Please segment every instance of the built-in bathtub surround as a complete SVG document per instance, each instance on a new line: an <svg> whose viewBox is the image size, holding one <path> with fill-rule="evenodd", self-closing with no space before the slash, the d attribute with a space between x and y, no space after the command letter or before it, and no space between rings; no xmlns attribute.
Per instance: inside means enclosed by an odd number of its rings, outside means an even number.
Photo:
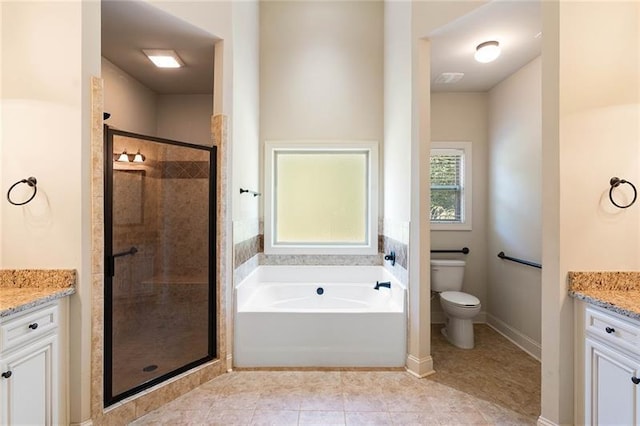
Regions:
<svg viewBox="0 0 640 426"><path fill-rule="evenodd" d="M224 225L227 220L226 186L227 182L227 117L222 115L216 115L211 119L212 141L218 148L218 180L217 197L218 205L216 247L219 255L216 267L216 293L219 297L216 302L217 324L218 359L186 372L143 392L122 401L105 410L103 406L104 296L104 195L103 98L103 80L93 77L92 82L91 142L92 186L92 284L91 371L91 420L94 425L107 424L125 424L166 403L226 371L227 346L226 342L227 328L225 297L225 286L229 279L226 253L228 231ZM198 164L174 164L164 165L157 180L162 178L176 181L176 188L180 187L186 172L193 178L193 166ZM190 244L185 243L183 247L188 248ZM150 262L146 267L153 268Z"/></svg>
<svg viewBox="0 0 640 426"><path fill-rule="evenodd" d="M264 242L263 235L259 234L241 242L234 244L234 264L237 269L239 267L249 260L258 254L264 252Z"/></svg>
<svg viewBox="0 0 640 426"><path fill-rule="evenodd" d="M389 270L397 278L406 285L408 285L408 262L409 240L409 232L410 226L409 222L392 221L388 219L383 219L379 225L380 230L379 243L379 250L383 256L388 254L393 251L396 257L396 261L394 265L387 261L383 261L383 266Z"/></svg>
<svg viewBox="0 0 640 426"><path fill-rule="evenodd" d="M239 266L234 269L233 278L233 283L238 283L242 281L260 265L260 255L256 255L251 258Z"/></svg>
<svg viewBox="0 0 640 426"><path fill-rule="evenodd" d="M257 219L237 220L233 221L234 265L233 282L238 283L245 279L254 270L259 266L259 254L264 252L264 243L262 230L262 222Z"/></svg>
<svg viewBox="0 0 640 426"><path fill-rule="evenodd" d="M406 352L406 287L380 266L268 266L262 265L236 286L236 311L234 333L234 363L237 367L404 367Z"/></svg>
<svg viewBox="0 0 640 426"><path fill-rule="evenodd" d="M260 265L347 265L370 266L377 266L381 265L381 254L373 255L267 255L261 254Z"/></svg>
<svg viewBox="0 0 640 426"><path fill-rule="evenodd" d="M0 270L0 317L7 316L45 303L75 293L76 275L76 270Z"/></svg>
<svg viewBox="0 0 640 426"><path fill-rule="evenodd" d="M407 244L386 236L381 234L380 239L379 247L381 247L381 252L384 256L394 251L395 255L395 263L405 269L407 269L408 261L408 248Z"/></svg>
<svg viewBox="0 0 640 426"><path fill-rule="evenodd" d="M630 272L569 272L568 276L569 290L569 294L573 297L635 319L640 319L640 272Z"/></svg>

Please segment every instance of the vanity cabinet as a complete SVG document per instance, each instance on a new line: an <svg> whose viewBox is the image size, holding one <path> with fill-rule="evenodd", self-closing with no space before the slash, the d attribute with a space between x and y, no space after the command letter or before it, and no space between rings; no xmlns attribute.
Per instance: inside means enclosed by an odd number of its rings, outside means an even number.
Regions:
<svg viewBox="0 0 640 426"><path fill-rule="evenodd" d="M64 372L64 358L60 352L60 340L64 341L64 304L58 301L12 315L0 319L0 425L50 425L66 423L65 392L64 382L61 378Z"/></svg>
<svg viewBox="0 0 640 426"><path fill-rule="evenodd" d="M594 425L640 425L640 323L597 307L590 306L585 309L584 360L584 381L585 397L584 404L585 424Z"/></svg>

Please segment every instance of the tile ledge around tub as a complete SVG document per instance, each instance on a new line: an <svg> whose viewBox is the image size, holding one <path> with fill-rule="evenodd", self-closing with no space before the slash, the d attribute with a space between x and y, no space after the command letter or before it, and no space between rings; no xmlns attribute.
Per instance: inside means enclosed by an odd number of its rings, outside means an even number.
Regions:
<svg viewBox="0 0 640 426"><path fill-rule="evenodd" d="M595 290L589 291L573 290L569 290L569 295L574 298L585 302L608 310L632 319L640 320L640 290L636 291ZM613 299L619 303L614 303Z"/></svg>

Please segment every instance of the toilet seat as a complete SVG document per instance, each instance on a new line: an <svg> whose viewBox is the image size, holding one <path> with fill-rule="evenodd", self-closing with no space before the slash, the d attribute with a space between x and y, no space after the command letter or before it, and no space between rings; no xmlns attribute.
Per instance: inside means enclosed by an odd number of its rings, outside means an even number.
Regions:
<svg viewBox="0 0 640 426"><path fill-rule="evenodd" d="M459 307L465 308L466 307L471 308L476 307L480 305L480 300L476 297L472 295L463 292L453 291L446 291L439 294L443 301Z"/></svg>

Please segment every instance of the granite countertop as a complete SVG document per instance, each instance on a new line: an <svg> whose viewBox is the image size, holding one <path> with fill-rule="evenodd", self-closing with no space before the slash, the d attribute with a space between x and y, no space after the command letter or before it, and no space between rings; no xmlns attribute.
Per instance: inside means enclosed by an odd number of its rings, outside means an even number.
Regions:
<svg viewBox="0 0 640 426"><path fill-rule="evenodd" d="M75 293L76 270L0 270L0 317L4 317Z"/></svg>
<svg viewBox="0 0 640 426"><path fill-rule="evenodd" d="M599 306L625 316L638 320L640 320L640 272L569 272L569 294L573 297L594 305Z"/></svg>

